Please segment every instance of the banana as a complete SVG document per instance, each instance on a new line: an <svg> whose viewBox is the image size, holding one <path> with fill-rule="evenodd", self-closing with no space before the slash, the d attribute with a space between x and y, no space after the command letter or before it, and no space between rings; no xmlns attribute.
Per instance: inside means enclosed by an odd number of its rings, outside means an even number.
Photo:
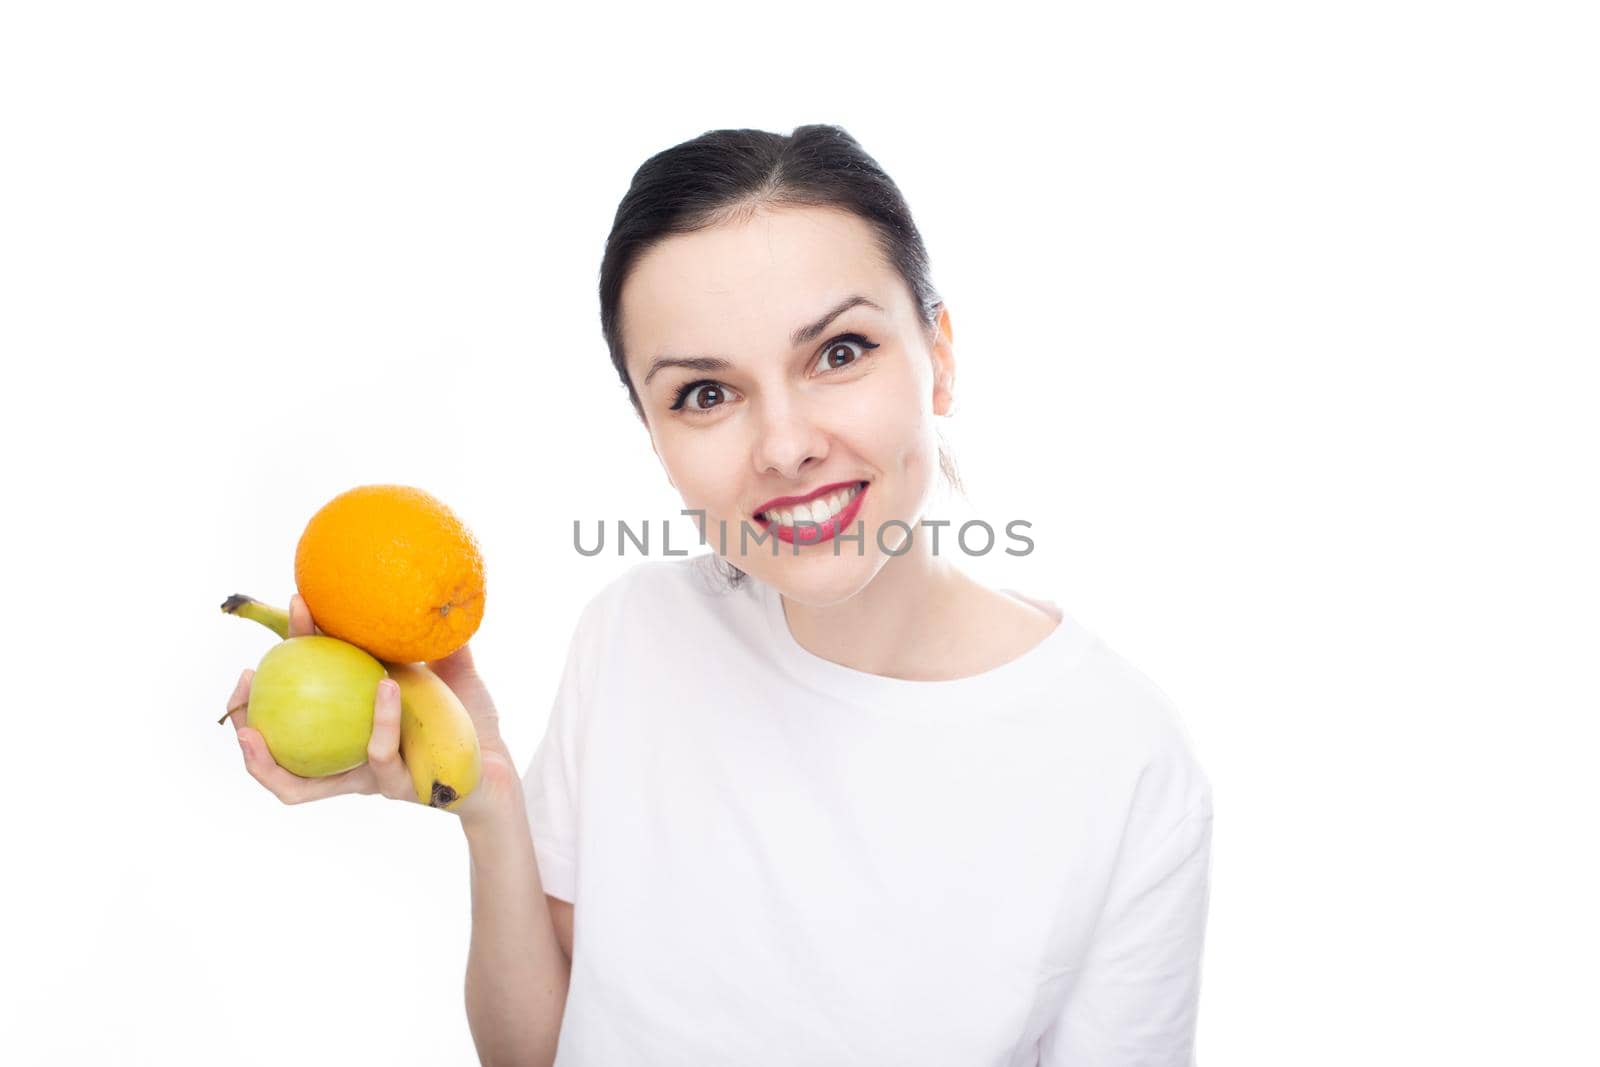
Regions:
<svg viewBox="0 0 1600 1067"><path fill-rule="evenodd" d="M400 753L413 781L419 802L451 811L478 785L481 775L481 754L472 718L453 690L424 663L398 664L380 660L387 674L399 685L401 704ZM221 607L224 612L258 622L284 639L288 638L289 612L236 593L225 600Z"/></svg>
<svg viewBox="0 0 1600 1067"><path fill-rule="evenodd" d="M400 750L421 802L450 810L478 784L481 774L481 756L474 725L468 712L450 687L422 662L407 664L384 664L389 675L399 683L402 707Z"/></svg>
<svg viewBox="0 0 1600 1067"><path fill-rule="evenodd" d="M259 623L271 630L281 639L287 639L289 627L289 614L286 610L273 607L249 597L238 594L234 594L225 600L221 606L223 612L236 615Z"/></svg>

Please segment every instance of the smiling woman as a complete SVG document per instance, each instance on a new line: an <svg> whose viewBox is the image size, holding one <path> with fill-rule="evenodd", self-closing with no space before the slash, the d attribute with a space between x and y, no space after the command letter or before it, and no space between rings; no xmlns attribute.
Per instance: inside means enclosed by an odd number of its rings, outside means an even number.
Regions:
<svg viewBox="0 0 1600 1067"><path fill-rule="evenodd" d="M650 288L637 280L641 260L659 259L673 236L726 234L724 228L784 209L825 208L800 215L800 227L830 226L850 229L846 246L824 247L816 281L825 289L842 287L837 258L849 253L891 297L877 299L858 291L826 306L819 317L805 319L787 334L790 350L808 349L838 318L859 307L887 318L896 304L901 326L919 331L922 348L932 350L943 328L948 338L949 316L932 281L929 254L898 187L849 134L834 125L802 126L789 136L757 130L715 130L654 156L641 165L617 211L601 265L599 284L602 330L615 369L640 420L650 426L647 393L662 371L670 369L728 376L740 366L732 355L656 353L646 359L636 355L624 341L623 288ZM725 381L678 376L671 387L663 410L696 417L739 396ZM858 331L829 338L813 355L831 371L852 369L881 346ZM939 472L953 490L965 493L954 459L941 439L937 451ZM744 579L745 571L725 560L733 585ZM714 322L692 312L683 316L690 326ZM854 353L847 363L832 362L839 349ZM694 250L686 258L702 261L711 251ZM746 235L758 241L772 237L771 231ZM774 278L774 283L792 287L795 278ZM639 371L630 371L630 354L640 361Z"/></svg>
<svg viewBox="0 0 1600 1067"><path fill-rule="evenodd" d="M712 554L638 564L599 590L580 614L543 741L521 775L526 830L569 970L490 938L527 906L514 877L474 886L475 962L469 964L468 1014L481 1049L519 1051L518 1028L560 1032L553 1062L570 1067L630 1063L1012 1066L1186 1064L1192 1050L1209 879L1210 786L1165 695L1051 599L981 585L911 530L923 524L938 474L961 488L934 424L953 410L956 363L950 313L930 282L927 252L895 184L838 126L804 126L790 134L716 130L646 160L618 208L600 272L601 322L615 368L666 477L701 523L753 528L773 551L732 539ZM514 826L472 853L492 869L494 840L522 842Z"/></svg>

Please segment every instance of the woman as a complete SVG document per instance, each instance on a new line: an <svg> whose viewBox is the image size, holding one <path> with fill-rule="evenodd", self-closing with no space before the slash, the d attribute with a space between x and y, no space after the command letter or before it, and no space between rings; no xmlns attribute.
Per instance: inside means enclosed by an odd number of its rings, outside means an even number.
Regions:
<svg viewBox="0 0 1600 1067"><path fill-rule="evenodd" d="M434 666L472 709L485 751L485 783L459 811L471 854L473 925L465 995L478 1053L487 1063L1104 1065L1191 1063L1208 884L1211 791L1162 692L1053 603L974 582L921 524L938 471L958 485L933 423L952 409L955 366L950 315L932 288L923 243L893 182L843 129L808 125L787 136L748 130L713 131L648 159L619 206L600 272L602 325L615 367L663 468L713 551L636 564L590 599L576 625L546 736L519 777L467 648ZM298 780L272 763L257 733L236 723L252 774L289 803L354 790L416 801L396 751L398 706L383 686L367 765L332 779ZM315 628L296 595L295 632Z"/></svg>

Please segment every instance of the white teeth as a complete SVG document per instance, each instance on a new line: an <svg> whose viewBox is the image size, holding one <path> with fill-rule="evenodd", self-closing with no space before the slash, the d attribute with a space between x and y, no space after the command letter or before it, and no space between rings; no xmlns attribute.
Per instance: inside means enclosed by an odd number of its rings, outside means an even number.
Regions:
<svg viewBox="0 0 1600 1067"><path fill-rule="evenodd" d="M791 527L802 521L819 524L840 513L860 490L859 484L835 493L828 497L795 507L791 510L777 510L765 513L768 520L778 525Z"/></svg>

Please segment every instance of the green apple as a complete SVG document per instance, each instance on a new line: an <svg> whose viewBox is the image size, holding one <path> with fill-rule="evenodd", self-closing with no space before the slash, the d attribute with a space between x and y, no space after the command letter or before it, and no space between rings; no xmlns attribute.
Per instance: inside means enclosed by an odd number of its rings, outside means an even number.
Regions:
<svg viewBox="0 0 1600 1067"><path fill-rule="evenodd" d="M372 731L378 683L387 675L380 661L353 644L324 635L305 635L287 639L273 646L260 661L250 684L247 724L261 733L276 763L300 777L324 777L364 764Z"/></svg>

